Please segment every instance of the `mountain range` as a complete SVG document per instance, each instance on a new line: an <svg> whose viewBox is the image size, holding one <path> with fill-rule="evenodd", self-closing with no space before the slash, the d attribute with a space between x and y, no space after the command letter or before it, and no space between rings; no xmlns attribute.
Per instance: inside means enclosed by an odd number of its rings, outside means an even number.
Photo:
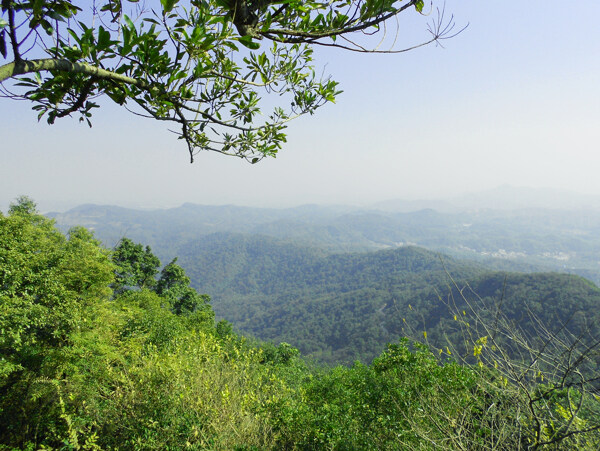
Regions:
<svg viewBox="0 0 600 451"><path fill-rule="evenodd" d="M426 208L411 211L407 202L389 202L368 208L311 205L280 209L185 204L176 208L161 210L137 210L111 206L83 205L62 213L49 214L64 232L76 224L90 228L105 245L113 248L124 236L149 246L164 264L176 257L198 291L210 294L217 317L229 320L237 330L265 341L288 342L319 361L329 363L368 361L380 353L386 343L408 334L425 333L437 347L458 333L447 320L453 316L448 300L481 302L486 310L501 304L517 327L533 328L532 313L542 323L558 327L569 317L575 330L582 331L596 324L600 310L600 292L594 284L600 281L600 209L583 209L586 199L563 193L550 208L502 209L518 196L522 206L548 194L504 187L489 193L455 199L453 204L437 204L438 209ZM471 207L484 204L482 199L495 199L497 209Z"/></svg>

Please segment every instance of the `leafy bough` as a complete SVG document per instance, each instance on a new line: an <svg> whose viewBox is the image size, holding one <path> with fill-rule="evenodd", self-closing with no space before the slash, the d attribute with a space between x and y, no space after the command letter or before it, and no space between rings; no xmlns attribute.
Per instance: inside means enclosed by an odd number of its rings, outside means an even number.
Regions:
<svg viewBox="0 0 600 451"><path fill-rule="evenodd" d="M2 0L2 15L0 19L0 53L7 62L0 67L0 96L32 101L40 119L44 116L50 124L59 118L76 114L91 126L92 111L99 106L96 99L104 95L135 114L176 125L173 132L186 142L191 161L199 151L207 150L243 158L254 164L266 156L275 156L286 141L285 130L289 121L334 101L341 92L337 82L316 72L313 59L314 46L326 46L361 52L397 53L452 37L455 33L452 19L446 21L442 10L429 27L430 37L415 47L381 50L381 43L386 42L386 23L407 10L423 12L423 1L347 0L321 2L289 0L274 1L254 0L161 1L109 0L94 3L85 11L73 1ZM379 44L369 46L369 37L380 32L383 36ZM264 116L262 111L268 107L272 111Z"/></svg>

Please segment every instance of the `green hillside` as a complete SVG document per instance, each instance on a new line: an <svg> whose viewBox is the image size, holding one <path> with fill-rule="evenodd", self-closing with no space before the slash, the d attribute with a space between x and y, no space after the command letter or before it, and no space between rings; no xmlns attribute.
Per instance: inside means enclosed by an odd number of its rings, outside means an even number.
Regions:
<svg viewBox="0 0 600 451"><path fill-rule="evenodd" d="M195 288L202 292L211 293L216 314L232 322L238 330L265 340L292 343L304 353L328 363L350 363L357 359L368 362L382 351L387 343L408 334L420 334L426 330L432 344L442 347L447 340L446 336L456 334L449 321L453 316L448 304L450 297L458 301L456 308L463 309L464 302L474 302L492 312L497 306L523 330L532 329L532 314L551 329L560 327L561 321L570 319L569 330L580 331L588 324L600 322L600 289L590 282L577 276L553 273L522 274L489 271L486 267L411 246L365 253L326 254L317 250L293 245L266 237L229 234L214 234L179 249L181 264L187 269ZM464 299L460 299L457 289L467 287Z"/></svg>

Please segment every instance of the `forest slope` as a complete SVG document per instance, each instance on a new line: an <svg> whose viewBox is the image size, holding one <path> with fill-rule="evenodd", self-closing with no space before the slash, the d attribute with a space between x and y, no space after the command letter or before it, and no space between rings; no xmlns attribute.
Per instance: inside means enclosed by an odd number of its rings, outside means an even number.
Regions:
<svg viewBox="0 0 600 451"><path fill-rule="evenodd" d="M553 273L522 274L491 271L483 266L411 246L366 253L323 254L313 249L294 246L266 237L226 234L214 234L179 248L180 262L187 270L197 291L211 293L216 314L229 320L242 332L275 342L285 341L299 347L302 352L328 363L350 363L355 360L369 361L381 352L385 344L407 334L426 331L434 345L443 346L446 335L456 333L447 323L451 316L447 302L479 302L493 310L497 305L520 328L531 328L531 312L550 328L560 326L562 320L570 319L570 326L578 330L600 320L600 290L592 283L578 276ZM462 292L466 299L461 299L458 288L470 287Z"/></svg>

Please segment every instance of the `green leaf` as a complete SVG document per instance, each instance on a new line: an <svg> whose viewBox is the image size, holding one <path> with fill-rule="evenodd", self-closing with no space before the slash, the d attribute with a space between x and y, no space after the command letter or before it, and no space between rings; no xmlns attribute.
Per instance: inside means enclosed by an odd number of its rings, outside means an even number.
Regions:
<svg viewBox="0 0 600 451"><path fill-rule="evenodd" d="M415 4L415 8L417 11L421 13L423 9L424 5L424 0L418 0Z"/></svg>
<svg viewBox="0 0 600 451"><path fill-rule="evenodd" d="M103 50L109 47L111 43L110 40L110 33L107 31L101 26L100 25L98 32L98 40L97 45L99 50Z"/></svg>
<svg viewBox="0 0 600 451"><path fill-rule="evenodd" d="M260 48L260 44L256 42L254 42L250 36L243 36L238 38L238 41L244 45L246 47L252 50L256 50Z"/></svg>
<svg viewBox="0 0 600 451"><path fill-rule="evenodd" d="M124 15L123 18L125 22L127 27L132 31L136 32L135 26L132 20L126 15Z"/></svg>
<svg viewBox="0 0 600 451"><path fill-rule="evenodd" d="M163 10L165 14L171 12L177 2L177 0L161 0L161 4L163 8Z"/></svg>

